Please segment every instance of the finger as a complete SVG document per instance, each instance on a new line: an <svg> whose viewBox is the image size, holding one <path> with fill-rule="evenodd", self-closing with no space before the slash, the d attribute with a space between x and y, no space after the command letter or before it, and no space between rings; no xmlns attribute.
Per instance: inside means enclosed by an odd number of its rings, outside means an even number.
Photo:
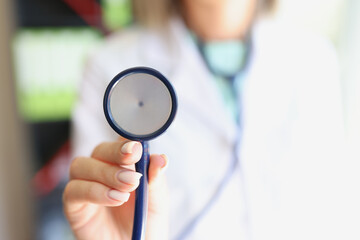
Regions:
<svg viewBox="0 0 360 240"><path fill-rule="evenodd" d="M157 183L159 178L161 177L168 164L168 158L163 153L162 155L152 154L150 158L149 173L148 171L149 177L149 186L150 188Z"/></svg>
<svg viewBox="0 0 360 240"><path fill-rule="evenodd" d="M100 183L82 180L76 180L71 180L67 185L64 191L63 197L64 203L67 209L71 211L71 206L75 206L78 204L88 203L92 203L105 206L119 206L128 201L130 193L117 191L119 190L112 189Z"/></svg>
<svg viewBox="0 0 360 240"><path fill-rule="evenodd" d="M93 158L80 157L75 159L72 163L70 167L70 179L75 179L91 181L100 183L114 189L118 190L122 192L130 192L136 189L139 184L139 181L143 174L127 169L119 167L115 165L108 164Z"/></svg>
<svg viewBox="0 0 360 240"><path fill-rule="evenodd" d="M169 202L166 183L164 175L164 171L168 163L168 158L164 155L151 155L150 159L149 172L149 188L148 211L148 219L147 224L146 239L168 239L168 212L169 208L168 204Z"/></svg>
<svg viewBox="0 0 360 240"><path fill-rule="evenodd" d="M111 142L106 142L102 143L95 148L91 156L97 159L114 164L121 165L128 165L133 164L140 160L142 153L142 147L140 142L125 140L121 141Z"/></svg>

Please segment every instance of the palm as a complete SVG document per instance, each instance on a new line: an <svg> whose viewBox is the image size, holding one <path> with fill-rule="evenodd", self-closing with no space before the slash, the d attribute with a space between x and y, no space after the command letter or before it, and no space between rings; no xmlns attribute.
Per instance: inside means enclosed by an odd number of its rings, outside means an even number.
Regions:
<svg viewBox="0 0 360 240"><path fill-rule="evenodd" d="M69 221L73 223L74 229L74 233L77 239L107 239L120 240L131 239L132 224L134 204L134 198L133 193L129 200L129 201L118 207L108 207L100 206L95 204L87 203L78 211L68 215ZM76 222L71 221L71 218L73 218Z"/></svg>

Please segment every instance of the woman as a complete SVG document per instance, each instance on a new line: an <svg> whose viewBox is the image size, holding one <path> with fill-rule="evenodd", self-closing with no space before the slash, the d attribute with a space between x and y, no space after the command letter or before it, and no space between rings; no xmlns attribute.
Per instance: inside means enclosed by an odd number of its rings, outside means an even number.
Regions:
<svg viewBox="0 0 360 240"><path fill-rule="evenodd" d="M70 169L70 180L64 192L64 204L65 212L76 237L80 239L131 239L134 202L134 190L138 186L141 175L134 171L134 163L139 160L142 149L139 143L117 137L107 124L102 112L102 98L107 84L117 73L126 68L141 65L155 68L167 76L175 87L179 101L178 113L174 123L164 135L151 142L151 150L167 155L151 155L149 173L149 208L146 239L324 239L333 236L334 232L328 230L337 222L326 217L329 212L334 189L330 189L333 171L337 158L336 151L341 134L340 108L336 72L336 61L331 48L319 39L306 36L289 28L280 29L267 21L251 25L259 10L271 7L273 1L239 0L216 1L212 0L190 0L155 2L143 0L133 2L139 25L115 34L109 38L104 46L93 56L85 74L80 98L74 114L74 156L89 156L75 158Z"/></svg>

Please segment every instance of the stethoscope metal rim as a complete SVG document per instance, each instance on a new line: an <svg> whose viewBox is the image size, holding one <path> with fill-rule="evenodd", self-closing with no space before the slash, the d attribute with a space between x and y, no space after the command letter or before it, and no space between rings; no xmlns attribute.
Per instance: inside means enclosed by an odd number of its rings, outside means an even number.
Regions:
<svg viewBox="0 0 360 240"><path fill-rule="evenodd" d="M170 125L174 119L176 114L177 108L177 100L175 92L171 84L166 77L156 70L148 67L134 67L125 70L116 75L110 82L105 92L103 103L103 107L106 119L111 127L119 134L125 138L136 141L145 141L150 140L158 136L164 132ZM155 77L161 81L165 85L168 90L170 94L171 100L171 111L168 119L164 125L159 129L151 134L143 135L135 135L128 132L122 129L116 124L111 114L109 97L114 85L120 80L128 75L134 74L135 73L143 73L151 75Z"/></svg>

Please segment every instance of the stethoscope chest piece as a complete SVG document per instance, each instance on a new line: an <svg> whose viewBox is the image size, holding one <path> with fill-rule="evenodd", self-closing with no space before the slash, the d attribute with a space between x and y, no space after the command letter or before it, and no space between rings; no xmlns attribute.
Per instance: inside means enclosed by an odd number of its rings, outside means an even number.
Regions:
<svg viewBox="0 0 360 240"><path fill-rule="evenodd" d="M169 81L159 72L151 68L143 67L135 67L123 71L115 76L109 84L105 92L103 105L105 116L110 126L119 134L125 138L141 142L143 146L143 154L141 159L136 165L136 170L143 174L139 186L136 191L135 210L134 223L132 239L137 240L144 239L145 231L147 207L147 173L149 162L148 141L162 134L171 124L175 116L177 108L177 100L175 92Z"/></svg>

